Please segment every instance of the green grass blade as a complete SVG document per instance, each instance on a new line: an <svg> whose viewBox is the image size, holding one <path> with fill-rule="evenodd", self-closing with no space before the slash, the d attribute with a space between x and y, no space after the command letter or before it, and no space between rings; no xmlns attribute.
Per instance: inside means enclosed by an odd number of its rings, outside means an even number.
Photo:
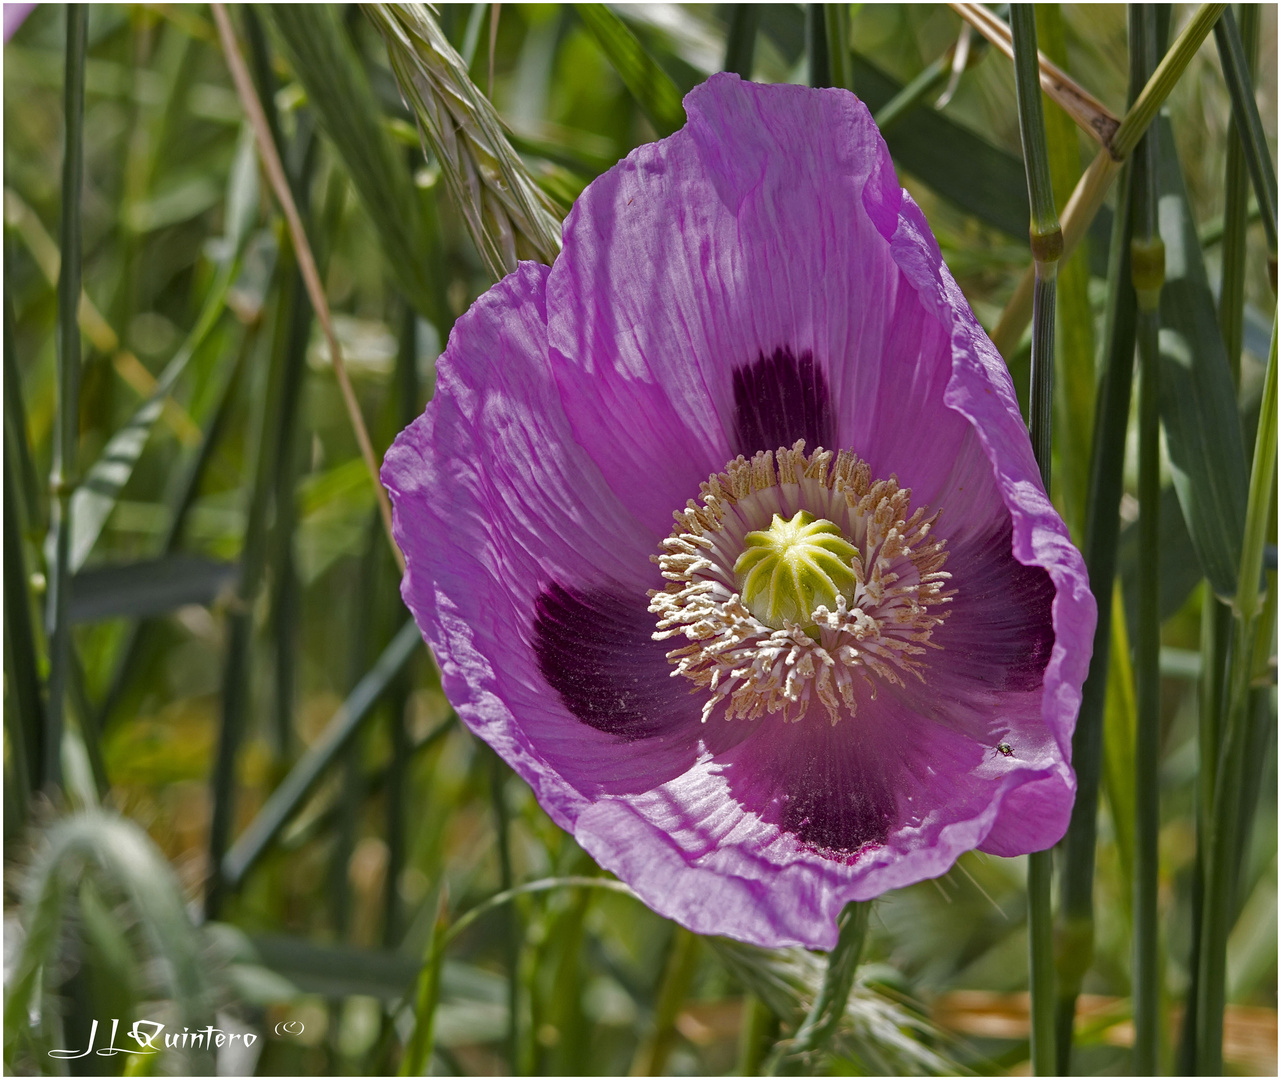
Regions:
<svg viewBox="0 0 1281 1080"><path fill-rule="evenodd" d="M50 484L54 504L49 551L47 614L50 656L47 711L41 760L44 768L41 784L51 789L61 785L61 751L72 647L68 614L72 563L72 494L78 481L79 397L81 374L81 343L78 314L82 277L81 201L84 176L84 88L88 11L82 5L68 5L66 12L66 43L64 77L64 105L65 125L61 190L60 267L58 282L58 407Z"/></svg>
<svg viewBox="0 0 1281 1080"><path fill-rule="evenodd" d="M3 340L5 455L13 461L16 506L22 514L19 528L27 535L36 536L44 526L39 485L31 454L21 380L18 369L14 325L12 292L6 291L4 299L4 336Z"/></svg>
<svg viewBox="0 0 1281 1080"><path fill-rule="evenodd" d="M4 594L4 663L5 681L4 722L11 758L20 790L19 806L24 817L33 787L43 773L41 757L44 726L44 707L41 695L34 622L29 601L29 581L26 569L13 474L15 463L14 455L6 453L3 466Z"/></svg>
<svg viewBox="0 0 1281 1080"><path fill-rule="evenodd" d="M1090 247L1088 240L1067 258L1058 268L1057 295L1056 419L1055 430L1059 480L1065 517L1077 539L1083 534L1088 484L1095 390L1093 315L1088 296ZM1049 165L1056 207L1064 207L1082 172L1076 125L1062 109L1055 108L1045 111ZM1035 9L1037 33L1041 51L1061 69L1070 73L1060 4L1038 4Z"/></svg>
<svg viewBox="0 0 1281 1080"><path fill-rule="evenodd" d="M1161 417L1165 430L1173 478L1192 542L1207 578L1218 596L1230 597L1235 593L1237 564L1243 536L1246 499L1246 460L1233 383L1222 339L1169 122L1163 118L1159 122L1161 155L1159 166L1160 228L1166 251L1166 279L1161 298Z"/></svg>
<svg viewBox="0 0 1281 1080"><path fill-rule="evenodd" d="M1234 382L1239 385L1244 316L1247 231L1250 208L1258 210L1258 203L1250 201L1250 178L1247 171L1244 147L1235 115L1229 122L1227 138L1222 236L1222 280L1219 303L1219 324ZM1260 4L1243 4L1242 8L1241 41L1247 75L1252 86L1257 74L1258 42Z"/></svg>
<svg viewBox="0 0 1281 1080"><path fill-rule="evenodd" d="M1129 913L1132 899L1134 856L1134 758L1136 719L1136 702L1130 647L1120 591L1116 589L1111 604L1111 658L1108 668L1107 696L1104 723L1103 785L1111 812L1123 885L1121 895Z"/></svg>
<svg viewBox="0 0 1281 1080"><path fill-rule="evenodd" d="M437 278L441 262L434 222L426 211L400 151L388 133L361 60L338 21L336 8L326 5L266 5L265 10L293 68L334 145L377 232L384 255L404 295L426 318L443 327L442 283Z"/></svg>
<svg viewBox="0 0 1281 1080"><path fill-rule="evenodd" d="M689 993L698 962L700 938L681 927L674 927L667 959L655 1006L653 1029L637 1048L630 1072L632 1076L665 1076L668 1059L677 1039L676 1019Z"/></svg>
<svg viewBox="0 0 1281 1080"><path fill-rule="evenodd" d="M661 137L671 134L684 124L685 118L680 92L670 77L647 51L633 32L617 15L604 4L576 4L575 10L602 50L635 100Z"/></svg>
<svg viewBox="0 0 1281 1080"><path fill-rule="evenodd" d="M1278 194L1275 162L1269 149L1256 102L1251 74L1252 62L1246 55L1232 10L1229 6L1215 25L1214 30L1224 75L1232 102L1233 121L1245 152L1245 161L1260 209L1270 254L1275 261L1277 251L1277 202Z"/></svg>
<svg viewBox="0 0 1281 1080"><path fill-rule="evenodd" d="M319 736L272 794L254 819L228 851L222 862L224 880L236 888L299 807L316 782L347 745L395 676L415 652L421 640L413 620L408 620L384 651L375 665L353 690Z"/></svg>

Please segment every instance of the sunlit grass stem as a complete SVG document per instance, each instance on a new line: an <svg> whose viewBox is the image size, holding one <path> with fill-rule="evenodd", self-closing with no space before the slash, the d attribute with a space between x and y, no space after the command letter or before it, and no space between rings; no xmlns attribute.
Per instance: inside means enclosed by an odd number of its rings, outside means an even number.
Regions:
<svg viewBox="0 0 1281 1080"><path fill-rule="evenodd" d="M1050 491L1052 443L1055 283L1063 242L1053 198L1042 105L1034 13L1031 5L1011 5L1011 23L1020 127L1031 212L1030 239L1035 268L1030 397L1030 436L1044 487ZM1031 995L1031 1053L1036 1075L1052 1075L1056 1068L1055 1041L1053 926L1051 908L1052 853L1047 850L1028 855L1029 980Z"/></svg>
<svg viewBox="0 0 1281 1080"><path fill-rule="evenodd" d="M216 4L212 8L225 55L241 102L254 128L260 155L273 190L288 223L291 238L312 305L325 333L334 372L363 459L367 468L388 541L403 574L405 558L394 541L389 497L379 478L378 462L342 357L342 351L333 327L328 304L313 255L263 109L259 102L224 5Z"/></svg>
<svg viewBox="0 0 1281 1080"><path fill-rule="evenodd" d="M1196 11L1125 115L1108 148L1100 150L1082 176L1062 214L1063 256L1069 255L1085 235L1102 205L1119 168L1153 120L1227 4L1204 4ZM1026 269L991 336L994 343L1003 356L1009 357L1018 345L1031 317L1035 266Z"/></svg>

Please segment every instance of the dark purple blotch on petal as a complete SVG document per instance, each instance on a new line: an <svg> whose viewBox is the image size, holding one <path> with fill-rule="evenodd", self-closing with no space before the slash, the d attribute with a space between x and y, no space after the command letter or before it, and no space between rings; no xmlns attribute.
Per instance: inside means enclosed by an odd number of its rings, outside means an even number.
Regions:
<svg viewBox="0 0 1281 1080"><path fill-rule="evenodd" d="M1055 587L1045 568L1021 564L1012 554L1012 524L1007 517L1002 527L981 538L961 541L951 546L947 567L958 590L948 617L933 635L933 641L943 647L944 655L971 658L959 672L993 690L1023 692L1040 687L1055 641L1052 616Z"/></svg>
<svg viewBox="0 0 1281 1080"><path fill-rule="evenodd" d="M735 450L749 458L758 451L793 445L799 439L804 439L811 450L818 446L835 449L835 419L831 409L831 399L825 375L808 350L797 357L788 347L780 347L770 356L761 355L757 361L736 368L733 373L733 388L735 407Z"/></svg>
<svg viewBox="0 0 1281 1080"><path fill-rule="evenodd" d="M849 719L833 727L824 715L808 715L795 724L779 725L775 716L756 729L752 742L725 771L732 791L742 804L760 812L762 801L774 802L777 809L766 815L808 848L828 858L845 862L866 846L884 843L896 819L896 804L882 750L868 740L858 738Z"/></svg>
<svg viewBox="0 0 1281 1080"><path fill-rule="evenodd" d="M653 640L654 622L642 601L601 590L572 591L554 582L535 601L534 646L541 674L576 718L592 728L632 741L661 734L671 722L669 675L672 669L666 657L667 644Z"/></svg>
<svg viewBox="0 0 1281 1080"><path fill-rule="evenodd" d="M884 843L893 822L893 801L887 788L869 780L866 776L850 777L837 756L810 752L803 771L796 777L797 789L788 796L783 808L782 827L796 835L803 843L823 854L837 858L853 855L867 845ZM861 782L850 784L851 778Z"/></svg>

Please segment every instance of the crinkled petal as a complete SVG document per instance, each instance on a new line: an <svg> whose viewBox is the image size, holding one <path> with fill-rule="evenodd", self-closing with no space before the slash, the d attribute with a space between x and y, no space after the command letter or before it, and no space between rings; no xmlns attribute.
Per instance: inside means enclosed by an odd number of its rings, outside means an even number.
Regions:
<svg viewBox="0 0 1281 1080"><path fill-rule="evenodd" d="M548 367L543 289L548 269L528 262L482 297L458 322L438 366L437 394L425 414L396 438L381 473L393 500L395 537L407 560L402 593L441 666L443 688L462 718L497 749L528 782L557 822L571 829L578 810L600 791L648 790L659 778L679 774L697 754L699 705L669 675L664 646L651 640L653 621L646 611L645 590L660 583L638 526L603 484L593 463L570 436ZM570 710L584 700L594 704L594 725ZM647 754L638 757L631 740L647 735ZM550 685L544 673L550 666L559 682Z"/></svg>

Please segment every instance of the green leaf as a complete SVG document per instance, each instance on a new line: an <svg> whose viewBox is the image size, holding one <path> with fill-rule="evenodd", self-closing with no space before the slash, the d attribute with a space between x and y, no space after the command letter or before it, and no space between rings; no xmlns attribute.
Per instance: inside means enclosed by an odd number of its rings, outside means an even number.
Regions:
<svg viewBox="0 0 1281 1080"><path fill-rule="evenodd" d="M644 113L661 137L671 134L685 124L685 115L679 90L670 77L645 49L631 29L605 4L577 4L575 9Z"/></svg>
<svg viewBox="0 0 1281 1080"><path fill-rule="evenodd" d="M188 604L209 605L222 593L233 588L239 572L237 564L186 554L171 554L160 558L108 565L80 572L73 578L70 612L71 622L91 622L118 617L139 617L166 613Z"/></svg>
<svg viewBox="0 0 1281 1080"><path fill-rule="evenodd" d="M1236 591L1237 564L1243 539L1247 492L1247 465L1234 387L1187 195L1169 121L1164 115L1158 122L1160 145L1159 197L1160 233L1166 249L1166 275L1161 297L1161 339L1160 402L1174 484L1197 558L1216 595L1229 599Z"/></svg>
<svg viewBox="0 0 1281 1080"><path fill-rule="evenodd" d="M1177 494L1171 486L1161 492L1160 519L1161 546L1159 554L1160 592L1159 609L1162 622L1171 617L1181 609L1203 576L1200 564L1185 523ZM1137 632L1137 565L1143 554L1139 546L1138 524L1130 523L1121 533L1118 543L1118 571L1121 579L1129 637L1134 638Z"/></svg>
<svg viewBox="0 0 1281 1080"><path fill-rule="evenodd" d="M223 858L223 877L232 886L238 884L298 808L313 786L346 746L392 681L415 652L421 641L416 625L412 619L406 622L369 672L362 678L319 736L272 794L254 819Z"/></svg>

